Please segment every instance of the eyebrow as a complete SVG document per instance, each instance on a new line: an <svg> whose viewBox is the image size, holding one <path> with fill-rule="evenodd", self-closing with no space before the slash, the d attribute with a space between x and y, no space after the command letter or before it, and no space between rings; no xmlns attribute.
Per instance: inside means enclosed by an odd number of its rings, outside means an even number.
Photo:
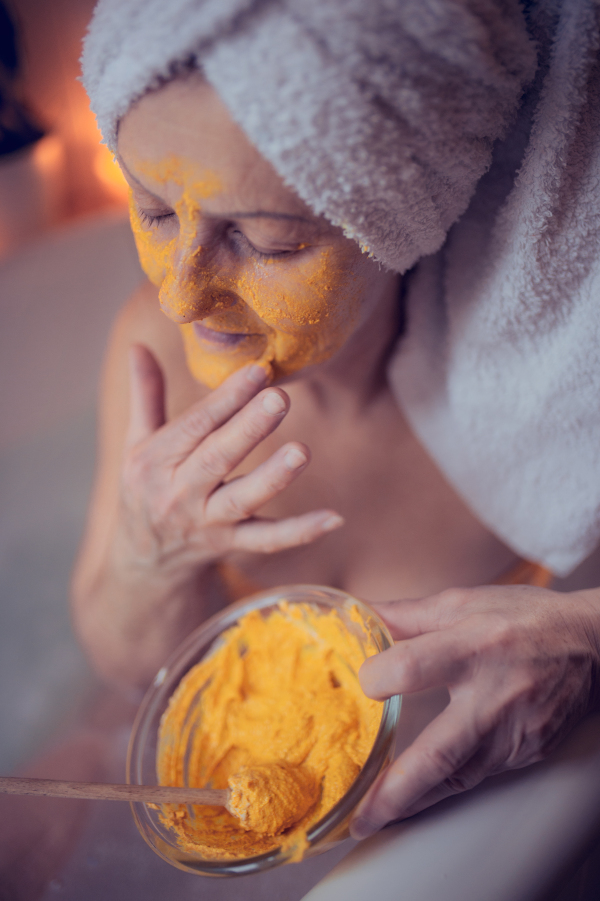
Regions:
<svg viewBox="0 0 600 901"><path fill-rule="evenodd" d="M206 213L206 218L242 219L263 218L268 218L282 220L291 220L304 222L309 224L313 224L311 219L298 215L273 212L259 210L251 212L241 212L237 211L229 212L224 212L216 214Z"/></svg>
<svg viewBox="0 0 600 901"><path fill-rule="evenodd" d="M314 225L314 220L298 215L259 210L258 211L246 212L237 211L229 212L225 212L217 214L205 213L205 218L236 219L269 218L271 219L293 221L298 221ZM126 172L129 179L161 204L165 202L155 195L134 176L132 174L120 156L116 154L117 160L122 169Z"/></svg>

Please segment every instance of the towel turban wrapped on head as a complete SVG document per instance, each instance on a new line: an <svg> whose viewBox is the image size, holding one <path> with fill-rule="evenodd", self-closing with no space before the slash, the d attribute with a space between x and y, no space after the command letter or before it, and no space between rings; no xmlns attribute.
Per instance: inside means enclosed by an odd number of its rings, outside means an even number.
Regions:
<svg viewBox="0 0 600 901"><path fill-rule="evenodd" d="M535 51L516 0L466 2L462 0L172 0L103 0L97 6L83 57L84 81L106 142L115 150L118 121L137 98L169 77L184 62L194 61L204 72L251 141L316 214L323 214L390 268L404 272L422 256L439 249L452 222L465 210L478 180L490 164L492 146L516 112L524 87L535 71Z"/></svg>
<svg viewBox="0 0 600 901"><path fill-rule="evenodd" d="M390 367L390 384L410 423L444 473L482 521L519 553L565 574L593 549L600 539L600 212L598 65L599 4L592 0L282 0L99 0L84 47L83 79L106 142L115 150L119 121L136 100L189 66L200 67L254 145L315 213L324 215L385 266L402 273L417 265L407 280L408 330Z"/></svg>

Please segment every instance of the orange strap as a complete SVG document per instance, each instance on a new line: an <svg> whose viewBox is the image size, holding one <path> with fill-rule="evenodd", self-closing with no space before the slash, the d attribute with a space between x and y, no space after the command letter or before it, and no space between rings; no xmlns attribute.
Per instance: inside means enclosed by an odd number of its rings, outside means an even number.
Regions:
<svg viewBox="0 0 600 901"><path fill-rule="evenodd" d="M519 584L540 587L548 587L553 578L553 572L538 564L524 560L521 560L512 568L495 580L493 584L502 585L515 585Z"/></svg>
<svg viewBox="0 0 600 901"><path fill-rule="evenodd" d="M228 596L228 604L243 599L261 590L265 590L264 586L255 583L236 567L231 564L223 561L217 564L217 569L223 583Z"/></svg>
<svg viewBox="0 0 600 901"><path fill-rule="evenodd" d="M521 559L517 564L499 577L491 584L502 585L529 585L537 587L548 587L553 578L553 573L549 570L538 564ZM261 586L251 581L235 566L225 563L219 563L218 569L228 594L230 602L244 598L261 590Z"/></svg>

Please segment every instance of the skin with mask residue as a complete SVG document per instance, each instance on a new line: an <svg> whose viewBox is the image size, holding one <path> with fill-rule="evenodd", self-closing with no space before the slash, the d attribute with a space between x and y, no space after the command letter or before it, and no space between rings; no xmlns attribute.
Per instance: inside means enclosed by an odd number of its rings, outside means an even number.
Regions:
<svg viewBox="0 0 600 901"><path fill-rule="evenodd" d="M344 256L330 247L314 248L300 241L291 266L289 252L243 254L233 245L227 265L223 265L223 248L215 246L215 235L206 230L202 206L222 189L218 177L184 158L172 157L162 161L135 160L135 170L149 183L164 191L166 184L176 188L178 196L173 204L178 226L176 234L167 233L158 226L162 217L151 218L140 210L132 195L130 203L131 221L142 266L149 279L159 288L162 310L180 324L188 365L195 379L214 389L232 372L251 361L272 369L274 377L281 378L328 359L344 344L359 319L364 282ZM212 348L202 338L203 332L198 330L197 322L225 337L222 347Z"/></svg>

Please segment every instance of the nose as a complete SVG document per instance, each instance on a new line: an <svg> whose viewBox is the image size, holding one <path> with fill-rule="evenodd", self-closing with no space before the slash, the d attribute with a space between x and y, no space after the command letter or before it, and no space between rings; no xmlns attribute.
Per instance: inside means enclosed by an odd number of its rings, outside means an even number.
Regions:
<svg viewBox="0 0 600 901"><path fill-rule="evenodd" d="M164 313L173 321L180 324L204 318L210 314L216 306L222 308L230 305L227 291L219 288L220 273L216 258L216 250L201 244L196 238L183 235L177 242L159 292L160 305Z"/></svg>

